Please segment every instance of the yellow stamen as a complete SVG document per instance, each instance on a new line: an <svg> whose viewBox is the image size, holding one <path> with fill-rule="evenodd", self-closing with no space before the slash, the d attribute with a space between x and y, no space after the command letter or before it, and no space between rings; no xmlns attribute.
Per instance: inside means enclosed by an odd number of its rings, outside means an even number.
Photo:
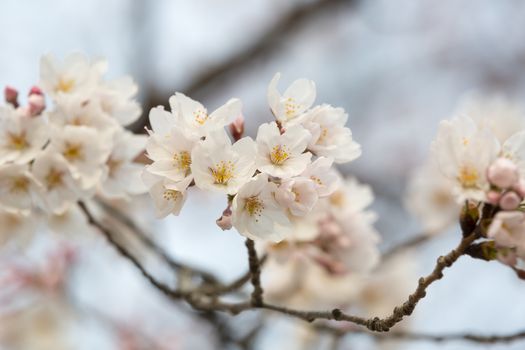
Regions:
<svg viewBox="0 0 525 350"><path fill-rule="evenodd" d="M10 148L12 148L16 150L21 150L25 149L30 145L27 141L25 133L17 134L8 133L8 135L9 141L8 141Z"/></svg>
<svg viewBox="0 0 525 350"><path fill-rule="evenodd" d="M322 184L323 186L323 183L321 179L317 177L312 175L311 177L310 175L310 179L316 183L321 186Z"/></svg>
<svg viewBox="0 0 525 350"><path fill-rule="evenodd" d="M253 196L248 198L247 197L244 208L250 215L251 216L260 216L264 208L263 202L260 200L258 196ZM255 220L258 221L258 219Z"/></svg>
<svg viewBox="0 0 525 350"><path fill-rule="evenodd" d="M234 164L230 161L222 161L217 163L214 168L209 168L210 171L214 179L214 184L227 185L228 181L233 177L234 173Z"/></svg>
<svg viewBox="0 0 525 350"><path fill-rule="evenodd" d="M468 166L465 166L460 169L460 172L458 178L459 181L463 187L468 188L476 187L479 176L477 170L473 168Z"/></svg>
<svg viewBox="0 0 525 350"><path fill-rule="evenodd" d="M173 200L171 201L175 201L179 200L182 195L182 193L178 191L169 189L166 189L163 194L163 198L168 201Z"/></svg>
<svg viewBox="0 0 525 350"><path fill-rule="evenodd" d="M200 125L202 125L206 123L209 119L209 117L206 111L204 110L198 110L194 112L193 111L193 115L196 123Z"/></svg>
<svg viewBox="0 0 525 350"><path fill-rule="evenodd" d="M289 153L283 145L278 145L273 147L271 152L270 155L270 159L273 164L277 165L281 165L288 159L290 155Z"/></svg>
<svg viewBox="0 0 525 350"><path fill-rule="evenodd" d="M290 97L286 99L285 106L285 113L287 118L289 119L295 116L300 107L300 105L296 103L294 99Z"/></svg>
<svg viewBox="0 0 525 350"><path fill-rule="evenodd" d="M189 174L191 163L191 156L189 152L187 151L182 151L178 153L177 153L173 156L174 162L175 160L175 166L179 168L178 169L182 171L187 175Z"/></svg>
<svg viewBox="0 0 525 350"><path fill-rule="evenodd" d="M114 177L116 173L121 166L122 165L122 161L120 160L114 159L110 157L107 162L106 164L108 168L108 173L109 177Z"/></svg>
<svg viewBox="0 0 525 350"><path fill-rule="evenodd" d="M338 207L342 208L344 205L346 201L343 191L336 191L329 197L330 203L335 206Z"/></svg>
<svg viewBox="0 0 525 350"><path fill-rule="evenodd" d="M45 178L45 181L47 185L47 190L52 190L57 187L63 184L63 173L59 171L56 169L51 169Z"/></svg>
<svg viewBox="0 0 525 350"><path fill-rule="evenodd" d="M75 84L75 80L73 79L60 78L56 86L55 87L55 92L62 92L66 93L70 92L73 88Z"/></svg>
<svg viewBox="0 0 525 350"><path fill-rule="evenodd" d="M17 177L13 179L12 184L10 191L10 192L14 193L21 192L27 192L28 190L29 185L29 181L27 178L23 177Z"/></svg>
<svg viewBox="0 0 525 350"><path fill-rule="evenodd" d="M79 144L74 144L66 143L66 146L64 152L63 150L63 155L67 160L71 161L82 160L84 157L82 150L82 146Z"/></svg>

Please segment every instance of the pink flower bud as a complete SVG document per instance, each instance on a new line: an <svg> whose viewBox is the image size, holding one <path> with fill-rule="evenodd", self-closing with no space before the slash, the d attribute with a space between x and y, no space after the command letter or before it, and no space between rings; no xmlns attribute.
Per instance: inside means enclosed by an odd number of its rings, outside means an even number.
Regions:
<svg viewBox="0 0 525 350"><path fill-rule="evenodd" d="M521 202L521 199L516 192L511 191L504 194L503 195L500 200L500 207L504 210L513 210L517 208Z"/></svg>
<svg viewBox="0 0 525 350"><path fill-rule="evenodd" d="M244 132L244 118L242 114L241 114L229 125L230 131L232 136L235 141L239 140L242 136Z"/></svg>
<svg viewBox="0 0 525 350"><path fill-rule="evenodd" d="M489 203L497 206L501 198L501 194L499 192L493 191L489 191L487 195L487 200Z"/></svg>
<svg viewBox="0 0 525 350"><path fill-rule="evenodd" d="M6 102L11 104L15 107L18 107L18 91L12 87L10 86L6 86L4 90L4 94L5 100Z"/></svg>
<svg viewBox="0 0 525 350"><path fill-rule="evenodd" d="M218 220L217 218L216 223L223 231L226 230L230 230L232 227L232 221L231 217L232 213L230 206L223 211L222 215Z"/></svg>
<svg viewBox="0 0 525 350"><path fill-rule="evenodd" d="M511 187L516 184L519 180L519 176L518 169L515 163L510 160L506 158L498 158L488 169L487 175L490 182L497 187L506 189Z"/></svg>
<svg viewBox="0 0 525 350"><path fill-rule="evenodd" d="M33 95L39 95L43 96L43 92L42 91L39 87L35 86L33 86L30 90L28 95L30 96Z"/></svg>
<svg viewBox="0 0 525 350"><path fill-rule="evenodd" d="M45 108L45 99L43 95L35 94L33 94L29 96L28 100L29 112L30 116L35 116L40 115Z"/></svg>
<svg viewBox="0 0 525 350"><path fill-rule="evenodd" d="M514 185L512 189L516 192L523 198L525 198L525 180L521 179L520 179L518 183Z"/></svg>

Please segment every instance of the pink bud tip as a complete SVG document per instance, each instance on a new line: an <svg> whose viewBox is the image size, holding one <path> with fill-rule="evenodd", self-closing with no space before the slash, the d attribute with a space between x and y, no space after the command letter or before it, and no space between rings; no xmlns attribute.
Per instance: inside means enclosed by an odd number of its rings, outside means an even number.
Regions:
<svg viewBox="0 0 525 350"><path fill-rule="evenodd" d="M505 189L509 188L516 184L519 180L519 174L518 169L516 164L510 160L506 158L498 158L488 169L487 175L490 182L494 185L500 188Z"/></svg>
<svg viewBox="0 0 525 350"><path fill-rule="evenodd" d="M31 95L30 95L28 99L29 113L31 116L35 116L40 115L45 108L45 100L43 96L44 95L33 94Z"/></svg>
<svg viewBox="0 0 525 350"><path fill-rule="evenodd" d="M501 195L499 192L494 191L490 191L487 195L487 200L490 204L497 205L498 205L499 201L500 201Z"/></svg>
<svg viewBox="0 0 525 350"><path fill-rule="evenodd" d="M17 102L18 96L18 91L14 88L10 86L6 86L4 90L4 94L5 100L6 102L11 104L15 106L16 107L18 107L18 100Z"/></svg>
<svg viewBox="0 0 525 350"><path fill-rule="evenodd" d="M521 198L520 197L516 192L511 191L506 193L501 197L500 202L500 207L504 210L514 210L518 207L521 202Z"/></svg>
<svg viewBox="0 0 525 350"><path fill-rule="evenodd" d="M41 89L37 86L33 86L30 90L28 95L30 96L33 95L39 95L43 96L43 93Z"/></svg>
<svg viewBox="0 0 525 350"><path fill-rule="evenodd" d="M241 113L229 126L231 134L234 139L235 140L239 140L242 136L244 132L244 117Z"/></svg>

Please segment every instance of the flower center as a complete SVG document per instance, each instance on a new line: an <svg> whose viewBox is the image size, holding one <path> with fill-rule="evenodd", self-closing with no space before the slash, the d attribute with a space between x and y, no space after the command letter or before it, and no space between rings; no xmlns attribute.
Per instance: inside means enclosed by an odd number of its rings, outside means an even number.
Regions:
<svg viewBox="0 0 525 350"><path fill-rule="evenodd" d="M262 211L264 208L263 202L260 200L258 196L253 196L248 198L247 197L244 208L250 215L251 216L260 216Z"/></svg>
<svg viewBox="0 0 525 350"><path fill-rule="evenodd" d="M286 99L285 106L285 113L287 118L290 119L294 117L300 107L300 105L296 103L294 99L290 97Z"/></svg>
<svg viewBox="0 0 525 350"><path fill-rule="evenodd" d="M27 192L29 185L29 181L27 178L23 177L17 177L13 179L11 187L10 192L13 193Z"/></svg>
<svg viewBox="0 0 525 350"><path fill-rule="evenodd" d="M281 145L278 145L273 147L271 152L270 155L270 159L273 164L277 165L281 165L288 159L290 155L285 146Z"/></svg>
<svg viewBox="0 0 525 350"><path fill-rule="evenodd" d="M329 197L330 203L335 206L338 207L342 208L344 206L345 202L345 197L343 192L341 191L336 191Z"/></svg>
<svg viewBox="0 0 525 350"><path fill-rule="evenodd" d="M82 160L83 158L82 146L79 144L74 144L66 143L65 149L63 153L63 155L67 160L71 161Z"/></svg>
<svg viewBox="0 0 525 350"><path fill-rule="evenodd" d="M322 127L319 138L318 139L316 143L318 144L322 144L323 143L327 140L328 134L328 128L324 127Z"/></svg>
<svg viewBox="0 0 525 350"><path fill-rule="evenodd" d="M175 201L179 200L182 195L181 192L174 190L170 189L166 189L163 194L163 198L168 201Z"/></svg>
<svg viewBox="0 0 525 350"><path fill-rule="evenodd" d="M70 92L73 88L75 84L75 80L73 79L62 78L64 77L60 78L56 86L55 87L55 92L62 92L66 93Z"/></svg>
<svg viewBox="0 0 525 350"><path fill-rule="evenodd" d="M185 173L185 175L188 175L190 169L191 163L191 156L189 152L187 151L182 151L178 153L176 153L173 157L174 162L175 160L175 165L177 168Z"/></svg>
<svg viewBox="0 0 525 350"><path fill-rule="evenodd" d="M317 184L321 186L323 185L323 184L322 180L318 177L312 175L311 177L310 175L310 179L316 183Z"/></svg>
<svg viewBox="0 0 525 350"><path fill-rule="evenodd" d="M108 168L109 177L114 177L121 166L123 162L117 159L109 158L106 164Z"/></svg>
<svg viewBox="0 0 525 350"><path fill-rule="evenodd" d="M214 168L209 168L210 172L211 172L214 179L214 184L227 185L228 181L233 177L234 173L234 164L230 161L222 161L217 163Z"/></svg>
<svg viewBox="0 0 525 350"><path fill-rule="evenodd" d="M51 169L45 178L48 190L51 190L63 184L63 173L55 169Z"/></svg>
<svg viewBox="0 0 525 350"><path fill-rule="evenodd" d="M206 111L204 110L198 110L193 112L194 119L197 124L202 125L206 123L209 119L209 117Z"/></svg>
<svg viewBox="0 0 525 350"><path fill-rule="evenodd" d="M29 145L26 138L25 133L17 134L8 133L9 144L13 149L17 150L21 150L26 149Z"/></svg>
<svg viewBox="0 0 525 350"><path fill-rule="evenodd" d="M473 168L468 166L465 166L460 169L460 171L458 179L462 186L466 188L469 188L476 187L479 176L477 170Z"/></svg>

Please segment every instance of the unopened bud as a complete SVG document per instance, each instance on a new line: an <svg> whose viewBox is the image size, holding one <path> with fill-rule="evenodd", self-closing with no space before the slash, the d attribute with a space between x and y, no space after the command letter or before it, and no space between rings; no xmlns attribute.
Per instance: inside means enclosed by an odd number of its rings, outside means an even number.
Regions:
<svg viewBox="0 0 525 350"><path fill-rule="evenodd" d="M28 95L30 96L33 95L38 95L43 96L43 93L41 89L37 86L33 86L30 90Z"/></svg>
<svg viewBox="0 0 525 350"><path fill-rule="evenodd" d="M500 207L504 210L513 210L517 208L521 202L521 199L516 192L510 191L509 191L502 196L499 203Z"/></svg>
<svg viewBox="0 0 525 350"><path fill-rule="evenodd" d="M232 213L230 208L229 207L223 211L222 215L218 220L217 218L216 223L223 231L226 230L230 230L232 227L232 219L231 217Z"/></svg>
<svg viewBox="0 0 525 350"><path fill-rule="evenodd" d="M496 191L489 191L487 194L487 201L491 204L496 206L497 205L498 205L501 198L501 193L500 193Z"/></svg>
<svg viewBox="0 0 525 350"><path fill-rule="evenodd" d="M35 94L33 94L29 96L28 101L29 112L30 116L35 116L40 115L45 108L45 99L43 95Z"/></svg>
<svg viewBox="0 0 525 350"><path fill-rule="evenodd" d="M525 180L521 179L520 179L518 183L513 186L513 190L519 194L522 198L525 198Z"/></svg>
<svg viewBox="0 0 525 350"><path fill-rule="evenodd" d="M516 164L510 160L506 158L498 158L488 169L487 175L490 182L494 185L500 188L506 189L511 187L516 184L519 180L519 175L518 168Z"/></svg>
<svg viewBox="0 0 525 350"><path fill-rule="evenodd" d="M19 106L18 101L18 91L12 87L10 86L6 86L4 90L4 94L5 100L6 102L12 104L15 108Z"/></svg>
<svg viewBox="0 0 525 350"><path fill-rule="evenodd" d="M242 114L241 114L229 125L231 135L235 141L239 140L243 136L244 132L244 118Z"/></svg>

